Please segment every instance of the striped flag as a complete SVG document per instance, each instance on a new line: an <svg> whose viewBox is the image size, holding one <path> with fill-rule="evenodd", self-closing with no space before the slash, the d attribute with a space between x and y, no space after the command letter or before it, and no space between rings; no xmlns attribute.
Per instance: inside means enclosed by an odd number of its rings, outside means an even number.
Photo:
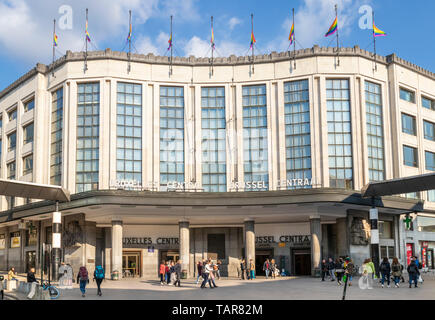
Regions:
<svg viewBox="0 0 435 320"><path fill-rule="evenodd" d="M250 48L252 49L254 45L256 42L255 35L254 37L254 33L252 30L251 37Z"/></svg>
<svg viewBox="0 0 435 320"><path fill-rule="evenodd" d="M89 35L88 28L88 21L86 21L86 31L85 29L86 36L86 40L89 42L91 42L90 33Z"/></svg>
<svg viewBox="0 0 435 320"><path fill-rule="evenodd" d="M336 17L333 23L326 34L325 33L325 37L327 37L334 34L338 29L338 18Z"/></svg>
<svg viewBox="0 0 435 320"><path fill-rule="evenodd" d="M290 45L293 44L295 38L294 23L293 23L291 28L289 37Z"/></svg>

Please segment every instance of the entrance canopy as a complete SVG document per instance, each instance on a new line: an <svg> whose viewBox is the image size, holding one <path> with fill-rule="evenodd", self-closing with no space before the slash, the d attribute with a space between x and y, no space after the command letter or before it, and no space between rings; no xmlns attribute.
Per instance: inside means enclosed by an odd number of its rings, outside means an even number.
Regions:
<svg viewBox="0 0 435 320"><path fill-rule="evenodd" d="M50 200L64 202L70 201L70 195L69 191L65 189L60 186L56 186L40 184L26 182L13 180L0 179L0 195L33 199Z"/></svg>
<svg viewBox="0 0 435 320"><path fill-rule="evenodd" d="M376 182L371 183L362 188L361 193L363 198L373 197L377 197L410 193L431 190L435 189L435 173L430 173L430 174L401 178L389 180L388 181Z"/></svg>

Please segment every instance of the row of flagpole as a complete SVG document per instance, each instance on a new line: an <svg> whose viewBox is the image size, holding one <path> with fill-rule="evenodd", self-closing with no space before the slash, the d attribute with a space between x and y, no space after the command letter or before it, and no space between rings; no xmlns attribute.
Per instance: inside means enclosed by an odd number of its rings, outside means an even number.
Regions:
<svg viewBox="0 0 435 320"><path fill-rule="evenodd" d="M338 7L339 6L335 5L335 19L334 21L325 35L325 38L335 34L337 43L336 45L337 61L336 65L340 66L340 44L339 40ZM290 30L289 41L290 42L289 49L293 44L293 68L296 69L296 43L295 20L295 11L293 7L292 12L292 25ZM84 73L88 70L87 64L88 50L88 43L91 43L91 38L88 29L88 9L86 9L85 40L85 52ZM132 12L130 9L129 14L129 32L127 38L127 42L129 46L128 57L128 72L131 72L131 59L132 37ZM251 13L251 35L250 48L252 56L251 60L252 64L252 73L254 73L255 46L256 42L254 34L254 15ZM167 51L170 51L170 58L169 56L170 68L169 72L172 76L173 50L173 17L171 14L170 19L170 37L168 41L169 45ZM210 43L211 47L211 76L214 72L214 52L216 48L214 33L213 16L211 16L211 39ZM382 36L386 36L385 32L376 27L373 13L373 36L374 50L375 70L377 70L376 53L376 37ZM58 46L59 38L56 32L56 20L54 20L53 39L53 67L55 60L55 48Z"/></svg>

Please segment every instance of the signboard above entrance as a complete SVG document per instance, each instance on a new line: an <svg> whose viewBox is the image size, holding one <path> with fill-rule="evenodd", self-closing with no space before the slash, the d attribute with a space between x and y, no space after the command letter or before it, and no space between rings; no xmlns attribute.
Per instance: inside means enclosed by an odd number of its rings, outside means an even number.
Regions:
<svg viewBox="0 0 435 320"><path fill-rule="evenodd" d="M311 236L309 235L303 235L293 236L287 235L283 235L279 237L278 241L276 241L275 236L262 236L256 237L256 244L275 244L279 243L296 244L310 244L311 242Z"/></svg>

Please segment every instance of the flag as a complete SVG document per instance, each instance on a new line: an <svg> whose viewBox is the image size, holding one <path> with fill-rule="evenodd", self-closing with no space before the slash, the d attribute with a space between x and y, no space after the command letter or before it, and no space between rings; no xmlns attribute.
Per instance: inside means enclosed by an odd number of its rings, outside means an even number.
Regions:
<svg viewBox="0 0 435 320"><path fill-rule="evenodd" d="M325 33L325 37L327 37L334 34L338 29L338 21L337 17L336 17L333 23L326 34Z"/></svg>
<svg viewBox="0 0 435 320"><path fill-rule="evenodd" d="M251 37L250 48L252 49L254 45L256 42L255 35L254 37L254 33L252 30Z"/></svg>
<svg viewBox="0 0 435 320"><path fill-rule="evenodd" d="M293 44L295 37L294 27L294 23L293 23L291 28L289 37L290 45Z"/></svg>
<svg viewBox="0 0 435 320"><path fill-rule="evenodd" d="M169 40L168 41L169 45L168 50L170 50L172 46L172 35L171 33Z"/></svg>
<svg viewBox="0 0 435 320"><path fill-rule="evenodd" d="M53 38L54 42L54 46L57 47L58 45L58 37L55 33L54 36L54 40Z"/></svg>
<svg viewBox="0 0 435 320"><path fill-rule="evenodd" d="M86 40L89 42L91 42L90 33L89 35L88 28L88 21L86 21L86 32L85 30L86 34Z"/></svg>
<svg viewBox="0 0 435 320"><path fill-rule="evenodd" d="M373 33L374 37L384 36L388 35L385 32L376 27L376 26L373 22Z"/></svg>
<svg viewBox="0 0 435 320"><path fill-rule="evenodd" d="M213 49L215 48L214 33L214 31L212 27L211 34L211 45Z"/></svg>
<svg viewBox="0 0 435 320"><path fill-rule="evenodd" d="M132 26L130 23L129 34L128 32L127 42L131 41L132 35Z"/></svg>

